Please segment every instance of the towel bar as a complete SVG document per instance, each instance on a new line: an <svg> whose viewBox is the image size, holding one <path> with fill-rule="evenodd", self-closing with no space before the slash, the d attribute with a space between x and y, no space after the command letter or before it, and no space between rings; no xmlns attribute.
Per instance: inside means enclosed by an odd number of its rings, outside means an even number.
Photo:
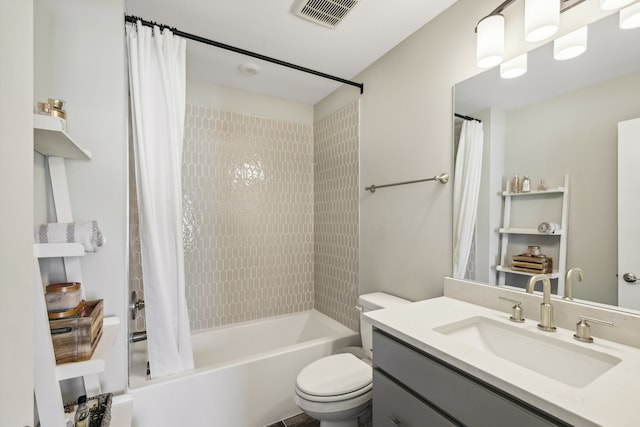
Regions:
<svg viewBox="0 0 640 427"><path fill-rule="evenodd" d="M377 189L382 188L403 185L416 183L430 181L437 181L442 184L447 183L449 179L449 175L446 173L442 173L438 175L431 178L417 180L407 181L395 183L376 186L377 185L373 185L365 187L365 191L369 191L374 194Z"/></svg>

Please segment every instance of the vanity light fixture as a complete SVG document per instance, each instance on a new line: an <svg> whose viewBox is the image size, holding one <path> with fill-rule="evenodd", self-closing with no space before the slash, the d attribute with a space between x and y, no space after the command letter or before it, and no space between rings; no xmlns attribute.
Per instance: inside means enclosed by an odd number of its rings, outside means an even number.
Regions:
<svg viewBox="0 0 640 427"><path fill-rule="evenodd" d="M619 25L621 29L631 29L640 27L640 1L634 4L625 8L620 11L619 20Z"/></svg>
<svg viewBox="0 0 640 427"><path fill-rule="evenodd" d="M600 0L600 6L602 10L611 10L623 7L628 5L634 2L636 0Z"/></svg>
<svg viewBox="0 0 640 427"><path fill-rule="evenodd" d="M539 42L552 36L558 31L561 13L585 1L586 0L525 0L524 9L524 26L525 40L529 42ZM517 0L506 0L488 15L480 20L476 27L477 39L477 66L481 68L489 68L501 63L503 59L505 43L504 37L505 31L505 19L502 12ZM560 60L573 58L581 54L586 50L587 42L587 28L583 27L561 37L554 41L554 58ZM609 10L624 8L620 12L620 25L621 29L627 29L640 27L640 0L600 0L600 9Z"/></svg>
<svg viewBox="0 0 640 427"><path fill-rule="evenodd" d="M517 0L506 0L485 17L480 20L476 27L477 39L477 65L481 68L488 68L499 64L504 57L505 33L505 19L502 12ZM525 39L530 42L537 42L552 36L559 29L559 18L561 13L581 3L586 0L525 0Z"/></svg>
<svg viewBox="0 0 640 427"><path fill-rule="evenodd" d="M500 64L500 74L501 78L505 79L509 79L519 77L527 72L527 52L521 55L510 60Z"/></svg>
<svg viewBox="0 0 640 427"><path fill-rule="evenodd" d="M490 15L482 19L478 24L476 28L477 36L477 66L483 68L490 68L502 62L504 51L504 29L505 27L504 16L498 13Z"/></svg>
<svg viewBox="0 0 640 427"><path fill-rule="evenodd" d="M587 25L554 40L554 59L559 60L565 60L577 57L586 51L587 47L587 39L588 32Z"/></svg>
<svg viewBox="0 0 640 427"><path fill-rule="evenodd" d="M531 42L538 42L546 39L550 37L558 31L560 19L560 0L525 0L524 18L525 34L526 41Z"/></svg>

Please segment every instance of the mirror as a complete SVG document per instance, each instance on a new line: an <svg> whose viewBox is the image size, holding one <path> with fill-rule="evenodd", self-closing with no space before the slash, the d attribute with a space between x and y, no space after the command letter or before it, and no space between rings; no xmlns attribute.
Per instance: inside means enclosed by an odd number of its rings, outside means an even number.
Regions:
<svg viewBox="0 0 640 427"><path fill-rule="evenodd" d="M620 30L617 13L589 25L587 51L574 59L559 61L553 59L553 42L528 52L528 73L515 79L501 79L496 67L455 85L454 113L483 120L484 136L483 168L474 245L466 278L486 283L498 284L502 274L507 285L522 287L529 277L524 275L496 273L496 265L500 265L501 235L498 230L503 225L505 185L517 174L530 176L532 190L536 191L543 178L550 189L564 186L564 176L568 175L566 238L566 270L579 266L584 272L583 282L573 282L573 297L580 300L618 306L617 281L617 179L617 122L640 118L640 29ZM561 222L561 198L550 193L538 197L525 197L513 198L510 227L536 227L543 221ZM529 245L540 245L542 253L550 255L557 267L562 248L559 240L533 234L519 236L509 235L506 259L509 264L512 256L527 252Z"/></svg>

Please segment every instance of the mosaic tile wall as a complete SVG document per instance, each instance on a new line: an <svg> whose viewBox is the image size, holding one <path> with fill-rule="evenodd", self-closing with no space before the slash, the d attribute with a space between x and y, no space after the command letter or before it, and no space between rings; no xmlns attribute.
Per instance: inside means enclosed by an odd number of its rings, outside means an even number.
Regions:
<svg viewBox="0 0 640 427"><path fill-rule="evenodd" d="M131 143L129 149L129 233L129 281L130 291L135 291L137 299L144 299L140 248L139 227L137 201L137 191L135 179L134 155ZM135 321L129 317L129 331L132 332L146 330L144 310L137 312Z"/></svg>
<svg viewBox="0 0 640 427"><path fill-rule="evenodd" d="M186 110L183 170L185 264L187 301L192 331L304 310L315 308L357 331L358 317L354 308L358 293L358 104L354 103L313 126L232 113L191 105ZM134 196L131 211L130 281L132 289L142 295L142 282ZM144 330L144 313L135 322L135 330Z"/></svg>
<svg viewBox="0 0 640 427"><path fill-rule="evenodd" d="M359 188L358 184L359 168L359 104L356 102L347 106L325 119L314 125L314 147L315 249L314 277L315 285L315 308L353 329L358 330L358 313L355 309L358 296L358 206Z"/></svg>
<svg viewBox="0 0 640 427"><path fill-rule="evenodd" d="M188 105L186 111L183 180L185 231L185 261L187 302L192 330L201 329L305 310L313 308L313 126L268 119Z"/></svg>

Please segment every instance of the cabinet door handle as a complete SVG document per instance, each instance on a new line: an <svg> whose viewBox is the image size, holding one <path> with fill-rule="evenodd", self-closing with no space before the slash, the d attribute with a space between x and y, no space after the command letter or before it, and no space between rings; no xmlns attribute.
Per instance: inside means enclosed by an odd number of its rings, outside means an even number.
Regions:
<svg viewBox="0 0 640 427"><path fill-rule="evenodd" d="M394 426L400 426L401 424L399 419L394 416L390 416L388 417L391 422Z"/></svg>

